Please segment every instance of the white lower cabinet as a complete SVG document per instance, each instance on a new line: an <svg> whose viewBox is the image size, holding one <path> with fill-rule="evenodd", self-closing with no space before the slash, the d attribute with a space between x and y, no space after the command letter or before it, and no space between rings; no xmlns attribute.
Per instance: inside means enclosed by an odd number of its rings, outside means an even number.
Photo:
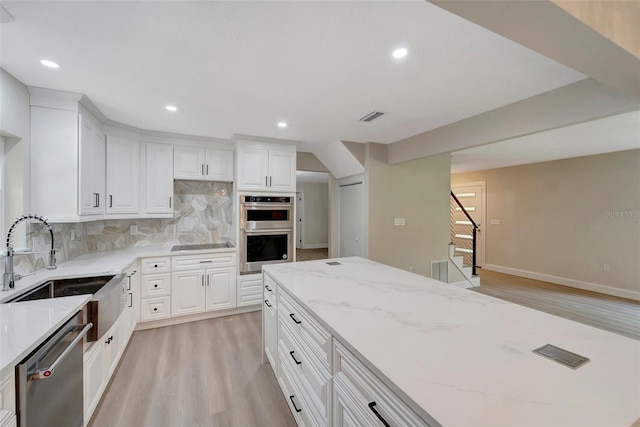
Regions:
<svg viewBox="0 0 640 427"><path fill-rule="evenodd" d="M418 415L335 337L307 310L291 295L274 281L268 274L264 272L263 309L263 349L266 357L273 368L288 405L298 425L307 426L421 426L438 425L434 420L426 421Z"/></svg>
<svg viewBox="0 0 640 427"><path fill-rule="evenodd" d="M173 272L171 282L172 289L171 310L171 316L180 316L232 308L236 306L235 284L236 280L235 268L221 268L219 269L206 269Z"/></svg>
<svg viewBox="0 0 640 427"><path fill-rule="evenodd" d="M262 297L263 291L263 277L261 272L257 274L239 275L237 282L237 297L236 299L238 307L248 306L261 304L263 299Z"/></svg>
<svg viewBox="0 0 640 427"><path fill-rule="evenodd" d="M13 371L10 371L5 378L0 378L0 427L15 427L17 422L16 414L15 383L15 375Z"/></svg>
<svg viewBox="0 0 640 427"><path fill-rule="evenodd" d="M211 269L206 271L206 285L205 290L206 311L212 311L232 308L236 306L236 273L235 268L226 268L224 269Z"/></svg>
<svg viewBox="0 0 640 427"><path fill-rule="evenodd" d="M84 406L84 425L88 425L88 423L121 357L123 350L122 342L120 338L120 323L124 318L122 315L115 323L110 330L103 335L100 340L94 343L84 355L84 378L83 382Z"/></svg>

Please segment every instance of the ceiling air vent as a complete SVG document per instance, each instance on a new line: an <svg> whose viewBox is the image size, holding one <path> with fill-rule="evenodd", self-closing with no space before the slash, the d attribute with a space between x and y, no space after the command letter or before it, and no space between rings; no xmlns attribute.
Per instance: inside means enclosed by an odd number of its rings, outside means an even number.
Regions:
<svg viewBox="0 0 640 427"><path fill-rule="evenodd" d="M374 111L360 118L359 120L365 122L370 122L378 118L384 114L385 113Z"/></svg>

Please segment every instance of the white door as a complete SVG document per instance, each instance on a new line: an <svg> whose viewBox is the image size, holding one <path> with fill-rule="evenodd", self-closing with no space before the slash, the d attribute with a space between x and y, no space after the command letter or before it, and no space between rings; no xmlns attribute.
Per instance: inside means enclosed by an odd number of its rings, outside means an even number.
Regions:
<svg viewBox="0 0 640 427"><path fill-rule="evenodd" d="M452 191L456 196L473 221L477 224L479 228L476 232L476 265L481 267L484 263L484 241L483 237L484 221L484 184L482 183L463 185L452 185ZM455 244L455 254L463 256L465 265L471 265L471 251L473 238L472 231L473 227L469 223L461 209L452 203L453 208L456 212L452 212L453 224L452 242Z"/></svg>
<svg viewBox="0 0 640 427"><path fill-rule="evenodd" d="M195 271L175 272L172 274L171 291L171 313L172 317L205 312L205 270L193 270Z"/></svg>
<svg viewBox="0 0 640 427"><path fill-rule="evenodd" d="M353 256L364 256L364 207L363 186L362 182L352 184L340 185L339 196L339 223L340 257Z"/></svg>
<svg viewBox="0 0 640 427"><path fill-rule="evenodd" d="M216 181L233 181L233 152L229 150L207 149L206 152L206 161L205 172L207 180Z"/></svg>
<svg viewBox="0 0 640 427"><path fill-rule="evenodd" d="M168 214L173 213L173 146L168 144L150 143L146 143L146 169L145 174L146 204L146 213Z"/></svg>
<svg viewBox="0 0 640 427"><path fill-rule="evenodd" d="M218 270L207 270L206 275L206 311L212 311L236 307L236 278L235 271L231 269L220 269Z"/></svg>
<svg viewBox="0 0 640 427"><path fill-rule="evenodd" d="M300 192L296 193L296 248L302 249L302 244L304 228L303 222L304 218L304 194L301 190Z"/></svg>
<svg viewBox="0 0 640 427"><path fill-rule="evenodd" d="M237 178L238 190L266 190L268 183L268 150L265 148L253 148L243 147L238 149L237 153L238 157L238 165Z"/></svg>
<svg viewBox="0 0 640 427"><path fill-rule="evenodd" d="M174 168L173 177L176 179L203 180L205 175L205 149L198 147L181 146L177 145L174 148Z"/></svg>
<svg viewBox="0 0 640 427"><path fill-rule="evenodd" d="M271 149L269 151L269 191L290 192L295 191L295 185L296 181L295 168L296 152L292 150L287 151L283 150Z"/></svg>
<svg viewBox="0 0 640 427"><path fill-rule="evenodd" d="M106 185L107 189L106 212L109 214L134 214L139 213L140 205L140 187L139 183L140 175L140 145L139 141L126 139L118 136L113 136L109 135L107 138L106 172L107 180Z"/></svg>

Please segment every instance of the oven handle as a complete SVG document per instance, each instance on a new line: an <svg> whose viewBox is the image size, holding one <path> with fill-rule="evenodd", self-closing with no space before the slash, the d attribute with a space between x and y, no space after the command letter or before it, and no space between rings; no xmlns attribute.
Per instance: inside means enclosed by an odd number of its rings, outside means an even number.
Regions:
<svg viewBox="0 0 640 427"><path fill-rule="evenodd" d="M280 203L282 204L274 203L245 203L240 206L247 210L256 210L269 209L278 208L282 210L292 209L294 204L288 203Z"/></svg>
<svg viewBox="0 0 640 427"><path fill-rule="evenodd" d="M244 229L241 231L245 234L250 235L269 235L276 234L291 233L293 232L293 228L287 228L283 229Z"/></svg>
<svg viewBox="0 0 640 427"><path fill-rule="evenodd" d="M35 380L44 379L50 378L54 371L56 367L73 349L79 341L83 339L84 337L89 331L93 327L93 323L89 322L89 323L72 328L69 332L74 332L78 330L82 327L79 334L56 359L49 368L41 369L32 374L31 379Z"/></svg>

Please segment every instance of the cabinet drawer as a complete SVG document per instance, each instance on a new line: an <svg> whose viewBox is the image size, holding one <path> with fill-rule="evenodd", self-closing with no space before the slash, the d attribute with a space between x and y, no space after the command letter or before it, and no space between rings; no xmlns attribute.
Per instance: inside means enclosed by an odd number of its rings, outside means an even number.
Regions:
<svg viewBox="0 0 640 427"><path fill-rule="evenodd" d="M243 291L257 291L258 293L262 293L262 287L263 281L262 276L263 275L259 274L257 275L239 276L238 281L238 290Z"/></svg>
<svg viewBox="0 0 640 427"><path fill-rule="evenodd" d="M278 287L276 283L271 277L266 274L264 274L264 284L263 284L265 292L265 296L269 295L270 299L277 300L277 295Z"/></svg>
<svg viewBox="0 0 640 427"><path fill-rule="evenodd" d="M171 271L171 257L160 257L158 258L154 258L142 259L141 262L142 273L144 274L163 273Z"/></svg>
<svg viewBox="0 0 640 427"><path fill-rule="evenodd" d="M279 315L287 325L292 327L292 331L300 336L300 339L306 344L313 355L327 370L331 370L330 360L331 348L331 334L303 308L296 302L283 290L279 288L278 293L278 311Z"/></svg>
<svg viewBox="0 0 640 427"><path fill-rule="evenodd" d="M141 300L141 322L165 319L170 317L171 311L170 296L165 296L167 297L162 297L149 299L145 299Z"/></svg>
<svg viewBox="0 0 640 427"><path fill-rule="evenodd" d="M262 303L262 295L258 289L258 292L239 292L237 295L237 307L245 306L258 305Z"/></svg>
<svg viewBox="0 0 640 427"><path fill-rule="evenodd" d="M291 372L298 380L298 382L307 393L309 397L309 406L313 406L318 416L322 418L324 424L328 424L331 414L331 375L329 371L315 361L304 344L297 341L292 330L283 323L283 319L279 319L278 331L279 345L281 349L281 353L289 365Z"/></svg>
<svg viewBox="0 0 640 427"><path fill-rule="evenodd" d="M293 380L293 376L288 367L287 364L283 363L283 356L280 352L279 361L280 366L278 370L279 374L278 381L288 406L298 426L314 426L318 424L313 422L309 408L306 404L304 395L298 386Z"/></svg>
<svg viewBox="0 0 640 427"><path fill-rule="evenodd" d="M187 255L183 256L176 256L172 257L172 267L173 271L178 271L205 268L232 267L236 266L236 253L223 253L221 254Z"/></svg>
<svg viewBox="0 0 640 427"><path fill-rule="evenodd" d="M334 382L342 384L352 397L353 401L358 402L360 412L364 412L377 418L376 412L390 425L430 426L430 425L419 417L404 403L380 380L338 341L334 341L334 367L335 371Z"/></svg>
<svg viewBox="0 0 640 427"><path fill-rule="evenodd" d="M141 294L142 298L158 297L162 296L166 296L170 295L171 285L171 273L165 273L163 274L159 274L147 275L143 276L142 283L142 290Z"/></svg>

